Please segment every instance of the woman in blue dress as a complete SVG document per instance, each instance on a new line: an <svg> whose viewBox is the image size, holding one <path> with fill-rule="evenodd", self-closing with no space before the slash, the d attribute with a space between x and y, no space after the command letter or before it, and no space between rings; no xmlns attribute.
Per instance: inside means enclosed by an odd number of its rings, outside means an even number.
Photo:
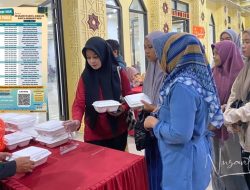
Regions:
<svg viewBox="0 0 250 190"><path fill-rule="evenodd" d="M194 35L183 33L169 33L153 41L157 56L160 60L162 69L168 74L160 91L160 103L158 111L155 112L155 116L148 116L144 123L144 127L149 130L152 128L157 139L163 165L162 190L205 190L209 184L212 167L211 158L211 147L209 125L220 129L223 122L223 117L220 105L210 67L205 56L204 50L199 40Z"/></svg>

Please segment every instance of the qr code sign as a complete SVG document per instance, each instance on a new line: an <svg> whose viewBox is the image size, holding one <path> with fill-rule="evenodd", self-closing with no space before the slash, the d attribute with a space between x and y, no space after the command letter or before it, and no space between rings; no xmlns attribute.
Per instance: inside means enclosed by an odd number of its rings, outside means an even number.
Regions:
<svg viewBox="0 0 250 190"><path fill-rule="evenodd" d="M18 90L17 95L17 105L20 107L29 107L31 104L31 91L29 90Z"/></svg>

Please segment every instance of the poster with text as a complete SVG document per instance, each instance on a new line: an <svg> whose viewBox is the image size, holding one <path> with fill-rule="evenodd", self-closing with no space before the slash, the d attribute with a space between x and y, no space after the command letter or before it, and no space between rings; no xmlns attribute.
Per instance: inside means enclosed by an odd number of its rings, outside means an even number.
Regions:
<svg viewBox="0 0 250 190"><path fill-rule="evenodd" d="M47 7L17 7L9 8L0 8L0 112L15 111L47 112L47 57L48 53L47 44Z"/></svg>

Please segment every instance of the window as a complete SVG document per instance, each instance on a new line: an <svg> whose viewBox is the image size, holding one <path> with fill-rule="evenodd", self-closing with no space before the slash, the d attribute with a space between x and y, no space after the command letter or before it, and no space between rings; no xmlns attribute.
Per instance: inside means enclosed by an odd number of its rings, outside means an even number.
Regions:
<svg viewBox="0 0 250 190"><path fill-rule="evenodd" d="M215 43L216 42L215 29L215 24L213 15L211 15L209 25L209 44L211 45ZM214 62L213 61L213 54L211 48L208 48L209 53L210 52L209 56L210 54L210 63Z"/></svg>
<svg viewBox="0 0 250 190"><path fill-rule="evenodd" d="M189 10L188 5L188 4L180 2L177 2L177 10L185 12L189 12L188 8Z"/></svg>
<svg viewBox="0 0 250 190"><path fill-rule="evenodd" d="M172 8L173 12L172 21L172 31L175 32L189 32L189 5L186 3L175 0L172 0Z"/></svg>
<svg viewBox="0 0 250 190"><path fill-rule="evenodd" d="M68 107L67 94L66 73L65 61L64 54L63 33L62 24L61 5L60 1L56 0L48 0L38 6L48 7L48 66L48 96L48 108L47 119L57 119L64 120L68 119ZM59 18L56 23L54 18Z"/></svg>
<svg viewBox="0 0 250 190"><path fill-rule="evenodd" d="M130 34L131 54L131 65L137 69L140 73L145 73L146 69L146 65L144 48L144 41L146 30L146 10L144 5L142 1L140 0L133 0L130 6Z"/></svg>
<svg viewBox="0 0 250 190"><path fill-rule="evenodd" d="M172 31L175 32L189 32L189 20L185 19L181 19L176 17L173 17L172 20Z"/></svg>
<svg viewBox="0 0 250 190"><path fill-rule="evenodd" d="M118 41L119 41L121 49L121 53L123 53L122 39L121 30L122 32L121 25L121 11L119 2L116 0L106 0L106 6L107 24L107 39L114 39Z"/></svg>
<svg viewBox="0 0 250 190"><path fill-rule="evenodd" d="M209 35L211 39L210 40L211 44L215 43L216 39L215 38L215 24L214 19L212 14L210 18L209 29Z"/></svg>
<svg viewBox="0 0 250 190"><path fill-rule="evenodd" d="M172 0L172 9L177 9L176 5L176 1L174 1Z"/></svg>
<svg viewBox="0 0 250 190"><path fill-rule="evenodd" d="M186 3L182 2L178 0L172 0L172 9L181 11L185 12L189 12L189 5Z"/></svg>

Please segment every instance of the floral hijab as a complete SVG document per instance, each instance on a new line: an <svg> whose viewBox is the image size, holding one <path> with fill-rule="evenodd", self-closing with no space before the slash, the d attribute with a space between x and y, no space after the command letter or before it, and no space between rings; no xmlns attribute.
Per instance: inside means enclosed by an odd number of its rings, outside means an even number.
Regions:
<svg viewBox="0 0 250 190"><path fill-rule="evenodd" d="M220 128L223 123L223 115L220 106L220 102L217 93L214 81L210 67L206 58L204 50L199 40L194 36L190 34L184 33L176 33L172 32L158 38L153 41L157 56L161 61L161 65L162 69L168 73L166 78L161 89L160 94L161 98L160 103L161 104L164 98L167 97L170 92L173 85L178 82L186 85L192 88L199 93L204 100L208 104L209 110L209 120L212 125L217 128Z"/></svg>

